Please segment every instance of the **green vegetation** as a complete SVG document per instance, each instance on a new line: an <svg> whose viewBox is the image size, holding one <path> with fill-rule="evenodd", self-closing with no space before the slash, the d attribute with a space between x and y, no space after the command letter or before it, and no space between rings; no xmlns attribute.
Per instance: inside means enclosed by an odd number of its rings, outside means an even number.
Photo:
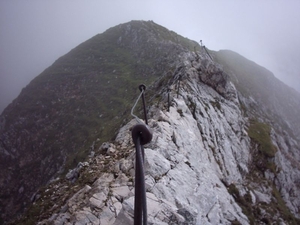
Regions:
<svg viewBox="0 0 300 225"><path fill-rule="evenodd" d="M184 116L182 109L178 109L177 111L181 117L185 117Z"/></svg>
<svg viewBox="0 0 300 225"><path fill-rule="evenodd" d="M250 193L248 192L243 196L241 196L236 186L233 183L228 186L227 187L229 193L231 194L242 209L243 213L247 216L249 220L251 225L254 224L255 224L255 220L256 216L252 206L252 199ZM235 224L239 224L237 221Z"/></svg>
<svg viewBox="0 0 300 225"><path fill-rule="evenodd" d="M277 148L273 145L270 135L271 127L267 124L258 121L254 119L250 121L250 125L248 129L248 134L252 141L258 145L258 151L257 153L253 153L253 160L254 164L259 171L264 172L265 170L269 170L271 172L275 174L278 173L279 170L273 160L274 157L276 152L277 152Z"/></svg>
<svg viewBox="0 0 300 225"><path fill-rule="evenodd" d="M253 182L268 186L272 188L272 192L273 198L271 198L271 202L268 204L264 202L259 202L256 204L252 204L252 200L249 190L243 197L239 192L238 188L233 184L227 185L228 192L231 194L242 209L243 213L248 217L250 224L264 223L269 224L274 220L268 216L263 215L261 210L267 211L269 215L277 214L279 213L281 218L289 224L299 224L299 220L295 218L286 205L279 193L274 184L273 184L264 177L264 172L268 170L274 174L278 173L279 170L273 160L274 157L277 150L275 146L272 143L270 135L271 129L270 125L260 122L255 119L250 120L250 125L248 129L248 134L254 144L258 146L258 149L254 148L252 155L253 156L252 165L249 170L251 170L247 176L251 183ZM238 224L237 220L232 222L234 222ZM280 221L275 221L278 223Z"/></svg>
<svg viewBox="0 0 300 225"><path fill-rule="evenodd" d="M250 221L251 224L256 224L258 217L263 223L270 224L273 218L265 217L261 217L261 209L267 211L270 215L279 213L281 218L289 224L299 224L299 220L293 215L286 205L281 196L279 192L276 188L274 184L267 180L264 176L264 171L268 170L274 174L277 174L279 170L273 160L274 157L277 150L275 146L272 143L270 135L271 129L270 125L260 122L255 119L250 120L250 125L248 129L248 134L251 139L254 143L258 145L258 149L252 152L253 158L251 170L248 175L250 180L254 181L256 183L264 184L272 188L272 192L273 198L271 198L271 202L268 204L264 203L260 203L257 205L245 205L245 203L249 201L238 200L239 204ZM235 187L231 187L231 193L235 193L234 188ZM252 197L249 194L248 198L246 195L242 197L247 199ZM275 221L278 223L280 221Z"/></svg>
<svg viewBox="0 0 300 225"><path fill-rule="evenodd" d="M275 146L272 143L270 136L271 127L267 124L259 122L256 120L252 120L248 129L248 134L251 139L256 143L259 145L259 151L265 156L269 158L270 158L274 157L277 150Z"/></svg>
<svg viewBox="0 0 300 225"><path fill-rule="evenodd" d="M210 101L211 105L215 108L219 110L221 110L221 105L219 101L217 100L215 101Z"/></svg>
<svg viewBox="0 0 300 225"><path fill-rule="evenodd" d="M45 147L43 151L44 156L56 149L65 149L68 155L66 168L72 168L80 161L84 160L92 142L98 138L100 142L111 140L122 122L130 117L129 111L136 97L139 93L138 85L142 83L148 86L160 76L165 71L170 71L168 60L176 57L170 48L164 45L165 41L170 40L190 47L192 42L154 23L134 21L130 23L132 33L125 36L126 24L109 29L105 32L88 40L57 60L54 64L37 77L24 89L15 103L15 108L11 114L6 115L7 121L7 128L18 118L22 117L26 118L26 122L20 126L20 131L25 127L29 130L36 129L43 133L37 139L42 139L46 135ZM133 36L142 26L146 26L150 29L142 29L139 33L138 40L139 44L133 43ZM154 32L158 38L149 43L147 39L149 30ZM161 50L153 46L161 45ZM41 121L40 126L36 121Z"/></svg>
<svg viewBox="0 0 300 225"><path fill-rule="evenodd" d="M243 197L239 192L237 188L234 184L230 184L227 188L229 193L232 195L241 208L244 214L248 217L250 224L256 224L261 221L267 224L271 223L272 218L266 217L260 217L262 216L261 212L261 208L267 211L271 215L275 213L279 212L282 218L289 224L294 225L299 224L300 220L295 217L290 211L287 207L281 196L279 192L274 185L271 184L272 190L272 194L274 198L272 200L269 204L264 203L252 204L252 199L250 194L248 191ZM236 220L234 224L240 224ZM277 223L280 221L276 221Z"/></svg>
<svg viewBox="0 0 300 225"><path fill-rule="evenodd" d="M267 101L270 94L270 82L272 78L275 78L271 72L264 68L236 53L231 51L225 50L213 53L215 58L217 62L224 66L222 67L226 73L231 75L231 79L237 88L243 95L248 97L251 96L255 97L255 99L262 99L262 97L264 101Z"/></svg>
<svg viewBox="0 0 300 225"><path fill-rule="evenodd" d="M283 217L284 220L288 222L288 224L292 225L296 225L300 224L300 219L297 219L290 211L286 205L279 192L276 188L277 187L273 186L272 193L275 199L276 199L276 204L273 206L280 212Z"/></svg>
<svg viewBox="0 0 300 225"><path fill-rule="evenodd" d="M241 225L241 223L236 219L233 221L231 221L231 225Z"/></svg>
<svg viewBox="0 0 300 225"><path fill-rule="evenodd" d="M11 108L5 111L6 125L5 130L13 128L20 142L24 143L24 149L30 149L30 154L23 152L34 159L29 166L24 166L18 175L18 179L29 180L30 187L34 189L48 181L63 164L65 169L74 168L80 161L84 161L90 150L90 146L97 139L94 148L98 149L102 142L111 140L115 135L121 124L129 120L131 107L139 93L138 85L143 83L148 87L156 81L156 87L147 90L146 94L153 102L158 104L162 98L157 91L168 87L174 69L172 64L183 48L192 51L201 47L195 42L187 39L152 22L142 22L134 21L129 24L122 24L88 40L57 60L54 64L33 80L13 103ZM234 74L231 78L240 92L247 97L253 96L257 99L267 103L271 92L269 86L272 75L265 69L235 54L226 52L220 52L214 56L224 67L225 73ZM264 172L268 170L276 175L278 169L273 161L277 149L272 143L270 136L271 127L267 124L252 119L248 131L248 135L258 148L253 157L254 171ZM45 188L40 192L44 195L30 206L25 219L19 224L34 224L40 215L50 209L54 211L52 204L56 204L55 193L46 192ZM242 197L235 185L231 184L228 189L249 219L253 225L259 216L258 207L252 206L252 200L249 191ZM275 186L272 191L275 201L265 207L270 210L279 211L283 216L285 220L295 224L299 223L289 211ZM75 185L77 189L67 190L63 200L56 196L60 201L58 205L62 206L66 198L70 196L84 185L93 183L98 174L88 171L78 178ZM191 99L189 107L195 119L196 105ZM111 160L107 158L102 172L108 171L111 166ZM216 100L209 103L216 109L221 110L221 104ZM19 205L29 199L21 198L17 200ZM244 113L249 112L245 105L241 105ZM178 109L179 116L184 116L183 111ZM217 158L216 161L223 171L222 165ZM208 111L209 104L205 104L204 110ZM236 219L232 224L240 224ZM215 148L211 147L214 157ZM172 139L176 145L175 135ZM19 187L13 183L12 186Z"/></svg>
<svg viewBox="0 0 300 225"><path fill-rule="evenodd" d="M271 121L275 121L278 125L278 127L273 127L278 133L283 129L290 134L289 135L296 139L300 139L294 134L300 132L299 124L294 122L298 120L299 116L299 105L295 104L299 100L300 94L277 79L276 79L274 75L264 67L260 66L254 62L247 59L235 52L228 50L222 50L220 51L211 53L216 61L223 66L223 70L227 73L237 89L244 97L254 99L258 106L264 106L264 110L261 110L261 107L249 108L242 107L243 112L251 116L263 116Z"/></svg>
<svg viewBox="0 0 300 225"><path fill-rule="evenodd" d="M223 66L223 70L229 75L231 80L235 85L238 91L245 97L254 99L255 103L257 107L251 107L241 104L241 109L244 114L250 117L262 118L263 116L268 121L274 122L273 129L279 133L284 129L293 139L298 139L294 134L299 131L299 125L291 121L297 121L299 113L299 108L293 102L298 100L300 95L275 78L271 72L251 61L234 52L226 50L222 50L218 52L212 52L214 59ZM275 175L280 171L273 160L277 150L273 144L270 136L271 126L256 119L252 119L248 130L248 134L251 139L253 145L252 152L252 162L250 165L250 171L248 175L250 180L256 183L262 183L266 181L265 174L267 170ZM273 218L266 217L262 217L260 209L263 209L271 215L278 214L284 219L287 224L299 224L299 222L290 211L281 197L279 192L271 182L267 182L267 186L272 187L273 198L270 204L260 203L252 208L245 206L243 201L238 200L239 204L249 219L251 224L257 224L262 222L266 224L274 223L279 224L279 221L273 221ZM265 107L263 112L260 105ZM289 121L290 125L288 127L286 121ZM232 191L234 194L234 188L231 187ZM262 218L258 222L257 218ZM285 121L281 116L284 115Z"/></svg>
<svg viewBox="0 0 300 225"><path fill-rule="evenodd" d="M26 193L20 199L17 190L20 180L25 180L27 185L33 190L43 185L63 167L65 172L74 167L81 161L85 160L90 151L92 143L97 140L93 148L98 149L103 142L112 140L122 124L130 120L130 109L140 92L138 86L143 83L148 87L165 74L160 85L166 84L173 75L167 71L173 71L179 53L184 49L194 49L197 43L182 37L152 22L131 21L132 22L114 27L101 34L97 35L81 44L57 60L53 64L34 79L22 91L18 98L3 113L6 122L3 132L7 132L13 128L15 137L11 137L12 148L20 149L20 158L28 158L21 171L16 166L18 162L5 166L19 172L19 179L10 183L10 194L16 196L14 200L22 205L32 193ZM147 101L158 93L152 94L151 89L147 87ZM35 160L35 170L28 166L32 160L29 156ZM140 105L138 105L136 110L138 113ZM18 136L18 144L14 141ZM34 174L27 172L33 170ZM30 190L25 187L26 191Z"/></svg>

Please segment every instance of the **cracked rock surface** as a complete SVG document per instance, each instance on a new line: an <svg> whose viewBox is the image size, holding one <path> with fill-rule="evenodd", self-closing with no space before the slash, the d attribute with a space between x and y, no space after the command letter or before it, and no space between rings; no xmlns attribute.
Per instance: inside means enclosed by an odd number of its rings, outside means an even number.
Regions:
<svg viewBox="0 0 300 225"><path fill-rule="evenodd" d="M150 107L149 114L149 125L153 132L153 140L145 146L145 175L147 196L148 224L249 224L254 222L276 220L284 224L284 220L279 212L274 212L273 216L267 208L273 204L279 204L279 199L275 193L275 188L280 187L283 197L291 211L298 215L299 199L300 194L296 184L300 174L296 168L292 174L286 174L290 167L290 163L285 163L285 157L283 152L288 150L283 147L279 148L281 135L274 133L272 137L273 142L280 150L275 155L274 160L281 170L276 172L269 170L265 171L263 180L254 180L257 171L252 169L253 153L255 147L247 134L248 118L243 115L234 85L224 78L203 83L202 79L203 73L222 75L222 71L206 64L208 72L196 63L190 63L191 55L187 54L182 56L185 63L185 70L176 70L181 73L180 88L180 95L176 93L178 85L175 80L171 86L172 102L168 111L164 99L157 104ZM114 143L106 143L102 145L102 153L114 158L106 172L102 173L91 185L87 185L66 202L60 211L55 213L49 218L39 222L38 225L49 224L104 224L108 225L133 224L134 200L134 163L135 155L130 130L137 122L133 120L119 130ZM122 152L128 152L127 156L119 158L115 156ZM255 209L259 211L258 218L253 218ZM274 186L270 185L270 180L275 180ZM160 96L165 96L167 92L162 92ZM174 80L178 74L174 74Z"/></svg>

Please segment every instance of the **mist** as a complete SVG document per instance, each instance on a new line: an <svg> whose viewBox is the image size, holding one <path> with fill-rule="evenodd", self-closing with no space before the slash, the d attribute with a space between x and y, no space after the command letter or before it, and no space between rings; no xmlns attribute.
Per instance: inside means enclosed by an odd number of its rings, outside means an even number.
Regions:
<svg viewBox="0 0 300 225"><path fill-rule="evenodd" d="M20 92L32 79L40 74L43 70L52 65L54 61L84 41L113 26L133 20L151 20L181 35L196 41L203 40L205 46L212 50L229 49L238 53L266 68L273 72L275 76L288 85L300 92L300 28L299 24L300 18L300 1L199 1L195 0L185 1L158 0L141 2L137 0L91 1L70 0L60 1L56 0L50 1L14 1L0 1L0 113Z"/></svg>

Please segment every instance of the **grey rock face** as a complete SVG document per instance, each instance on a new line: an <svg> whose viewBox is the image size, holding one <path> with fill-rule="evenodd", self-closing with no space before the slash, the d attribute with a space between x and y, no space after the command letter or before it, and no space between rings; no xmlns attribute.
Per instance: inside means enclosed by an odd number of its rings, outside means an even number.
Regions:
<svg viewBox="0 0 300 225"><path fill-rule="evenodd" d="M32 211L19 224L30 221L39 221L38 224L133 224L134 200L135 155L130 129L137 123L134 119L121 128L113 142L105 142L100 146L102 136L114 134L126 115L120 115L134 92L130 83L134 86L140 81L151 83L157 79L147 90L149 94L149 125L154 132L153 141L145 146L145 173L149 224L299 224L300 210L300 195L299 112L299 95L293 95L271 77L265 75L250 63L247 67L238 57L233 59L234 64L243 64L237 71L225 61L222 65L215 63L217 54L210 54L195 42L182 37L152 22L133 21L108 30L104 35L97 35L70 52L75 58L64 56L55 63L58 67L50 69L62 80L41 77L35 80L37 89L25 88L19 100L15 101L0 119L0 156L1 160L0 191L1 218L9 218L26 207L26 199L32 202ZM249 137L251 123L254 119L272 128L265 139L270 138L274 153L266 156L261 148L264 143ZM45 184L68 163L77 164L77 160L88 148L90 154L87 160L68 172L65 177L52 180L45 189L35 190L38 186ZM41 89L45 95L45 102L35 98ZM73 136L79 125L83 129L80 135ZM254 91L250 81L261 83ZM105 96L96 105L95 96ZM115 100L105 99L109 93ZM126 83L126 89L118 88ZM241 86L247 91L242 94ZM240 76L233 74L242 71ZM231 83L229 76L236 86Z"/></svg>
<svg viewBox="0 0 300 225"><path fill-rule="evenodd" d="M172 103L168 112L163 101L151 107L149 111L150 116L149 125L153 131L153 138L151 143L145 146L145 164L148 216L148 224L249 224L251 220L256 223L273 220L284 224L284 220L279 213L271 215L266 208L260 206L280 203L274 194L274 187L269 185L272 181L279 190L288 207L295 215L299 217L299 168L292 168L292 161L288 159L289 152L298 147L292 139L284 139L273 131L272 140L279 150L275 156L274 161L281 170L275 174L267 170L262 181L254 179L255 175L249 178L252 168L253 152L255 148L247 133L248 119L243 115L236 90L216 65L210 64L203 54L198 61L190 61L192 57L189 53L181 56L185 64L178 97L176 82L171 85ZM114 143L105 143L101 148L106 154L127 151L131 152L128 157L117 160L111 170L103 174L90 186L85 187L67 201L64 210L39 223L40 225L49 223L58 224L133 224L134 200L134 186L132 182L134 174L134 155L130 129L137 122L133 120L121 128ZM259 216L254 219L245 214L245 206L249 211L251 206L260 212ZM287 142L292 143L287 146Z"/></svg>
<svg viewBox="0 0 300 225"><path fill-rule="evenodd" d="M195 43L180 36L152 22L138 21L133 21L115 27L95 36L81 44L65 55L56 60L53 65L49 67L27 85L16 99L5 109L0 117L0 199L1 211L0 220L9 220L30 206L30 197L42 186L46 185L48 181L76 165L89 154L93 155L94 150L99 148L99 143L111 139L127 115L123 113L134 93L137 82L149 85L160 76L163 71L168 71L176 63L179 54L188 50L188 46ZM19 188L23 186L23 193L19 193ZM108 149L110 155L113 155L112 149ZM71 175L76 179L76 174Z"/></svg>

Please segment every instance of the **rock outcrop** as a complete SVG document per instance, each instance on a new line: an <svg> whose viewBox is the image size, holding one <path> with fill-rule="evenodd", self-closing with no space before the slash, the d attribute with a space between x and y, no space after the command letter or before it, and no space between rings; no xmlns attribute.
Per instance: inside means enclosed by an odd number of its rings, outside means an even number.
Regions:
<svg viewBox="0 0 300 225"><path fill-rule="evenodd" d="M19 96L5 109L0 117L0 194L1 216L4 220L14 217L30 205L30 200L37 189L59 174L64 174L68 169L72 168L85 159L90 153L90 147L94 141L96 149L102 142L111 140L121 125L128 120L128 111L131 106L132 98L137 92L136 86L142 83L149 85L164 73L176 65L178 56L180 53L189 51L190 46L194 47L195 43L172 32L152 22L133 21L128 23L119 25L93 37L75 48L57 60L41 74L31 81L29 85L23 89Z"/></svg>
<svg viewBox="0 0 300 225"><path fill-rule="evenodd" d="M204 69L208 60L205 55L199 52L200 57L197 62L193 61L193 53L180 55L185 68L178 68L169 80L165 79L165 84L169 85L172 101L169 109L167 99L168 91L164 90L162 82L158 82L152 86L152 90L159 90L160 100L149 108L149 125L153 131L153 138L151 143L145 146L145 165L148 217L149 224L258 224L274 222L281 224L296 224L298 220L294 216L299 217L300 194L299 183L300 171L297 162L288 151L294 150L295 157L300 157L297 153L297 142L289 137L278 134L272 129L268 136L278 151L261 163L274 164L275 169L267 165L263 170L256 166L257 162L256 154L261 157L258 143L249 137L250 121L244 114L235 88L226 75L219 78L223 73L222 69L214 70L199 69L201 62L204 61ZM130 130L137 121L133 120L121 128L114 142L104 144L89 161L90 166L94 162L103 162L107 158L109 167L91 184L85 186L70 198L65 201L60 208L54 210L50 217L40 221L38 225L53 224L133 224L134 186L134 150ZM219 67L213 62L209 62L211 66ZM94 173L88 167L86 173Z"/></svg>
<svg viewBox="0 0 300 225"><path fill-rule="evenodd" d="M130 114L127 102L131 107L135 99L128 100L120 84L108 76L115 76L131 85L136 84L144 78L137 75L141 72L149 73L146 94L150 127L153 131L153 140L145 146L145 177L149 224L300 224L300 151L297 125L287 126L296 118L294 111L287 117L282 117L283 110L274 110L272 114L267 113L274 105L263 104L266 98L264 91L249 96L249 90L262 90L251 86L243 92L245 82L241 77L240 87L238 70L231 71L229 66L217 57L216 53L210 54L197 44L151 22L142 22L134 21L111 29L83 44L71 54L75 62L87 46L90 54L83 54L82 65L90 61L95 66L94 59L101 56L101 67L94 67L89 73L89 67L80 66L69 75L70 66L63 69L69 72L61 77L79 76L80 83L89 83L89 86L76 86L73 90L70 85L62 94L71 101L58 98L77 113L83 112L94 120L73 120L93 127L101 121L108 127L113 123L114 128L121 126L113 141L103 140L99 136L115 133L102 131L95 136L95 129L87 144L78 134L78 143L74 138L72 148L67 151L55 143L59 150L47 155L37 143L49 150L53 145L46 145L47 130L57 128L58 121L51 125L50 117L57 114L62 115L66 111L48 112L47 104L41 100L35 103L45 109L39 115L37 108L31 108L37 121L32 129L40 135L33 139L32 130L16 130L29 121L20 115L15 119L6 115L1 117L1 127L0 150L2 159L8 160L0 167L10 172L0 174L1 187L15 185L12 193L7 190L1 192L1 207L7 202L7 209L1 213L7 217L17 201L19 209L21 203L27 199L32 201L24 215L14 220L12 224L37 224L41 225L56 224L103 224L108 225L133 224L135 161L135 153L130 130L138 121L125 119ZM90 112L82 106L78 107L71 96L79 102L87 96L83 95L82 89L90 88L91 93L96 90L94 85L101 76L107 85L111 82L121 90L112 89L111 97L102 93L102 102L116 101L117 104L108 105L125 109L117 114L96 111ZM81 162L72 162L78 164L63 175L56 173L73 153L79 144L89 156ZM45 187L35 190L43 182L39 180L35 185L30 186L33 180L42 177L41 168L49 172ZM68 126L62 126L57 136L59 143L70 143L66 135ZM15 107L28 97L24 94L4 113L13 112ZM94 100L100 104L94 97L83 102L88 109L93 110L90 105ZM63 65L71 59L66 56L58 60L58 64ZM17 173L23 168L27 168L25 177L23 171L18 178ZM50 125L46 130L37 128L42 124ZM256 71L265 79L259 67L252 67ZM28 147L31 143L32 154L27 154ZM107 53L99 56L97 49ZM16 167L8 167L14 162L18 162ZM298 95L294 95L292 101L296 101ZM91 79L87 79L88 75L94 74ZM53 105L61 103L56 99ZM30 176L30 182L23 179ZM16 194L9 200L9 194ZM72 124L67 120L62 124ZM133 74L129 76L128 67ZM103 89L110 90L104 84ZM15 134L20 137L13 140ZM126 104L119 99L126 99ZM132 95L138 92L130 91ZM38 80L47 75L43 74Z"/></svg>

